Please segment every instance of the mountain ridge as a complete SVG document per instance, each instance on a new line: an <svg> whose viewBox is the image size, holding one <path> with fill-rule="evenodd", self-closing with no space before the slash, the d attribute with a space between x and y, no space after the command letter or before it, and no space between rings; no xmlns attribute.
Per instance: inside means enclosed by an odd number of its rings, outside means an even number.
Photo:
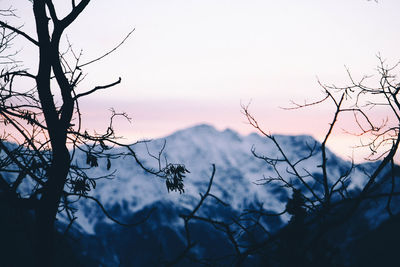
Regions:
<svg viewBox="0 0 400 267"><path fill-rule="evenodd" d="M279 212L283 210L290 192L274 187L270 189L256 183L262 183L263 176L273 175L272 169L261 160L255 158L251 151L253 146L256 152L269 151L272 157L278 156L272 143L267 139L255 133L244 136L230 129L219 131L212 126L205 123L177 131L166 137L153 140L148 143L140 143L134 146L137 155L145 165L157 168L157 163L148 156L148 151L156 155L166 142L164 153L169 163L175 163L184 164L191 173L184 178L185 188L185 194L167 193L164 181L146 174L132 159L126 159L122 161L112 160L112 170L116 171L114 180L110 181L106 180L97 182L97 187L93 193L108 208L112 208L116 204L126 208L127 212L135 212L152 203L164 199L189 209L193 207L199 193L205 192L211 173L211 165L216 164L216 174L212 189L215 195L230 204L235 210L239 210L254 202L263 203L264 207L272 211ZM317 147L321 144L310 136L306 135L297 136L283 135L274 136L288 152L287 156L291 159L306 156L308 148L315 143ZM93 228L95 223L104 220L97 217L84 205L77 221L88 233L94 233ZM338 176L341 168L350 164L327 150L329 156L338 166L330 174ZM320 172L320 151L315 157L308 159L305 166L313 172ZM100 176L105 171L105 163L99 162L99 166L90 173L94 176ZM79 217L91 218L91 222L81 219ZM81 155L79 160L83 163L85 155ZM279 197L274 196L279 191ZM288 216L284 217L288 221Z"/></svg>
<svg viewBox="0 0 400 267"><path fill-rule="evenodd" d="M98 158L98 167L90 168L87 173L90 178L100 177L107 173L113 175L113 180L103 179L96 180L97 187L89 192L89 196L97 198L111 216L125 223L139 222L146 218L145 222L135 227L125 228L108 219L94 201L81 197L77 202L70 204L78 210L75 214L76 218L69 235L80 243L71 243L77 254L88 256L92 266L123 266L162 265L178 256L186 248L186 239L182 214L189 214L197 204L206 190L215 164L216 170L211 193L229 205L220 205L214 198L208 198L195 215L224 222L241 217L246 210L254 210L262 208L264 212L279 213L286 209L286 205L292 196L292 190L273 183L265 184L265 177L274 176L274 169L263 160L255 157L252 152L274 158L280 155L272 141L255 133L243 136L230 129L220 131L209 125L202 124L175 132L165 137L147 142L140 142L133 147L144 166L158 168L158 163L149 153L156 155L165 146L164 152L166 160L162 157L162 165L169 163L184 164L190 171L184 179L185 193L168 192L164 180L147 173L130 157L111 158L111 167L108 171L107 158ZM346 257L352 256L345 251L352 243L380 226L382 222L388 219L388 215L385 211L386 199L363 202L348 227L339 228L331 234L332 240L340 240L336 244ZM274 135L286 155L293 162L308 156L310 148L314 147L315 155L298 163L298 169L306 175L305 169L316 178L304 178L319 195L323 189L317 181L321 177L321 144L310 136ZM192 233L198 242L191 255L199 258L233 254L234 249L224 233L209 224L195 221L191 225ZM327 162L328 177L334 181L351 167L351 162L343 160L327 149ZM365 177L377 164L370 163L357 166L351 173L352 178L349 184L350 193L358 191L366 181ZM292 215L286 213L281 216L263 218L261 222L269 233L284 232ZM57 226L60 233L66 229L70 220L61 212L58 216ZM75 155L74 164L81 167L87 166L85 153L77 151ZM392 208L394 214L400 213L399 197L394 197ZM284 166L279 163L275 166L289 180L291 175ZM390 191L390 184L377 184L377 192ZM247 266L252 266L262 259L252 257L247 260ZM308 192L300 182L292 180L296 187L304 193ZM123 148L112 148L111 152L123 152ZM186 258L179 267L191 264ZM234 261L231 255L224 263ZM274 252L273 244L269 249ZM259 233L258 238L265 237Z"/></svg>

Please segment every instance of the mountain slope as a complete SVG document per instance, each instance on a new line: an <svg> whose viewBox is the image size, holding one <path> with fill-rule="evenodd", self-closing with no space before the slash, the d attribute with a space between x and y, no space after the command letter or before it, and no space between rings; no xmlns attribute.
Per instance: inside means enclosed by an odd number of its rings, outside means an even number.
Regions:
<svg viewBox="0 0 400 267"><path fill-rule="evenodd" d="M198 199L198 194L205 191L211 174L211 164L216 164L216 173L212 191L217 197L230 204L233 209L241 210L252 203L263 203L265 209L278 212L284 209L289 193L284 189L273 186L257 185L262 178L275 175L272 168L263 161L255 158L251 152L253 146L258 153L267 154L271 157L279 157L277 150L270 141L256 134L242 136L229 129L221 132L208 125L199 125L175 133L163 139L158 139L146 144L142 143L135 146L136 152L146 166L157 167L157 163L148 155L148 151L156 155L166 141L164 154L168 162L185 164L186 168L191 172L184 180L185 194L168 193L163 180L147 174L130 158L112 160L112 168L115 172L113 180L99 180L93 194L103 202L107 208L112 208L116 205L120 206L124 214L135 212L157 201L170 201L174 205L191 209ZM317 143L311 136L276 136L277 140L287 152L287 156L294 161L307 155L309 147ZM82 207L78 222L89 233L93 233L93 227L97 221L102 221L104 217L98 216L98 211L93 205L85 203ZM331 166L329 175L336 178L349 167L350 163L342 160L328 151ZM319 167L321 156L319 151L315 156L303 162L299 169L305 168L312 173L320 173L321 171ZM104 175L106 171L105 162L99 162L100 166L91 172L94 177ZM80 160L84 163L85 157L81 155Z"/></svg>
<svg viewBox="0 0 400 267"><path fill-rule="evenodd" d="M208 125L199 125L179 131L167 137L135 145L135 151L145 166L157 168L159 163L148 154L157 155L165 142L164 156L168 162L184 164L190 172L184 180L186 193L168 192L164 180L146 173L133 159L128 157L111 160L111 172L115 171L113 180L99 179L92 195L101 200L107 210L116 218L127 223L139 221L151 214L146 222L136 227L124 228L108 220L94 202L82 200L77 203L78 213L77 227L85 238L83 249L84 253L97 260L95 251L103 251L101 263L108 266L162 265L166 262L175 258L185 249L186 241L181 214L188 214L200 199L199 193L205 193L211 174L211 164L216 164L216 172L211 192L230 206L224 207L209 199L198 212L198 215L223 221L228 221L248 208L256 209L262 205L264 209L270 212L280 212L285 209L286 204L292 192L271 183L264 186L262 178L276 175L273 168L260 159L255 158L251 151L253 147L256 153L274 158L280 157L277 148L270 140L256 134L242 136L231 130L219 131ZM306 174L305 170L321 178L321 157L320 144L310 136L290 136L278 135L274 136L285 152L286 156L293 162L308 155L311 147L315 146L315 155L299 163L297 167L301 174ZM209 224L193 222L190 227L197 244L191 253L191 257L201 257L218 258L222 255L232 255L234 248L222 231L217 231ZM361 230L356 227L350 227L346 234L340 233L337 239L343 242L352 238L358 238L387 218L380 208L382 204L367 203L356 217L357 225L367 225ZM350 168L351 163L340 159L328 150L328 176L334 181ZM364 183L363 172L372 169L374 164L366 164L353 170L349 189L356 190ZM278 217L272 217L262 221L266 229L273 233L285 226L289 219L289 214ZM107 173L106 160L99 160L99 167L92 169L90 174L94 177L99 177ZM282 164L277 164L277 169L288 179L291 175ZM307 179L316 191L322 190L321 185L311 179ZM77 163L85 165L85 155L78 155ZM246 264L250 266L258 260L254 257L248 259ZM225 265L234 260L226 256L221 264ZM190 264L186 259L179 263L183 266ZM374 214L374 221L367 215ZM297 184L299 189L304 190L301 184ZM64 220L60 215L60 221Z"/></svg>
<svg viewBox="0 0 400 267"><path fill-rule="evenodd" d="M70 231L71 242L69 244L81 258L91 266L135 266L162 265L178 257L186 248L186 236L182 214L189 214L207 188L212 170L212 163L217 167L211 193L229 205L225 207L209 197L196 215L228 223L248 209L258 209L262 206L264 211L276 213L284 210L289 199L292 195L292 191L273 183L265 184L265 177L274 177L277 171L288 180L293 176L285 165L278 161L275 169L263 160L255 157L251 152L277 159L282 157L275 145L267 138L254 134L243 136L231 130L219 131L208 125L199 125L176 132L164 138L135 144L135 152L145 166L157 169L159 163L150 155L157 155L163 149L162 164L171 163L185 164L186 168L190 171L184 179L185 193L168 192L164 180L147 173L129 156L111 159L111 167L108 171L107 159L99 159L99 166L88 170L88 174L91 178L102 177L106 174L113 174L113 179L98 179L96 189L88 193L92 196L98 198L112 216L126 223L138 222L149 216L146 222L135 227L122 227L108 219L93 200L81 198L73 204L78 209L74 216L78 217ZM337 248L341 255L338 261L357 262L346 260L354 250L353 245L388 218L388 214L385 210L387 199L364 201L359 210L348 223L334 230L330 235L332 246ZM225 266L233 263L235 249L226 234L210 223L191 221L190 226L191 234L196 243L188 255L193 259L200 258L213 258L220 265ZM274 135L291 163L307 157L311 148L315 148L314 155L296 165L300 175L312 174L316 179L309 177L305 178L316 192L322 192L322 186L317 180L322 177L320 165L322 156L319 143L310 136L292 136ZM264 218L259 222L270 232L266 235L258 229L253 229L251 235L260 240L266 240L269 233L284 233L290 216L286 214L282 216ZM342 160L328 150L328 175L331 183L346 172L351 166L350 162ZM370 173L376 164L371 163L360 165L352 171L348 190L355 192L365 183L366 174ZM86 154L77 151L73 163L82 167L86 166ZM62 212L58 217L58 226L60 231L65 230L68 221ZM261 257L247 257L245 265L254 266L265 260ZM390 183L377 183L376 192L390 192ZM394 197L392 201L393 212L397 214L400 210L399 197ZM180 266L197 266L186 258L179 262ZM306 193L307 191L299 181L293 180L297 188ZM33 185L28 183L20 188L21 195ZM123 148L112 148L112 152L124 152ZM276 249L272 246L267 254L272 252ZM5 179L14 179L5 175Z"/></svg>

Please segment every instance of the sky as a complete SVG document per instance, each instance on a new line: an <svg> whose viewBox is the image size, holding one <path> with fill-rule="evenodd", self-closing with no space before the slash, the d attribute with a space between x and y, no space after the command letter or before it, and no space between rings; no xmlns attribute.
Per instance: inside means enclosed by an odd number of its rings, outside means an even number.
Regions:
<svg viewBox="0 0 400 267"><path fill-rule="evenodd" d="M355 77L374 74L378 61L375 55L379 53L393 63L400 60L398 49L400 41L398 11L400 7L400 0L367 1L363 0L203 0L124 0L114 1L100 0L92 2L66 33L75 50L83 52L81 61L86 62L101 55L114 47L134 28L133 34L118 50L101 61L86 68L87 77L81 84L82 92L96 85L106 84L122 78L120 85L82 100L81 106L84 111L88 128L105 128L110 108L126 112L132 117L132 124L118 120L118 131L129 141L145 138L161 137L180 129L200 123L208 123L221 130L230 128L244 134L254 131L241 112L241 105L250 103L250 109L266 132L285 134L309 134L321 141L333 116L334 107L328 104L303 110L287 111L280 107L291 107L291 101L300 102L316 100L323 96L318 80L325 84L345 85L349 83L346 71L347 66ZM345 158L353 154L354 139L344 134L340 128L351 127L349 119L343 119L328 147ZM28 0L0 0L0 7L14 6L20 18L15 23L24 24L24 30L35 36L31 6ZM35 48L21 39L17 44L21 50L20 55L33 70L37 57ZM69 1L55 0L59 17L70 9Z"/></svg>

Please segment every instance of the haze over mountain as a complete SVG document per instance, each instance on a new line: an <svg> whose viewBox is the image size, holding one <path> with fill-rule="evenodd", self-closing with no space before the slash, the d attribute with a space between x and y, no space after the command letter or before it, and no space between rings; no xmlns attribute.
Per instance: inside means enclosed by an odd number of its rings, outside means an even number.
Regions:
<svg viewBox="0 0 400 267"><path fill-rule="evenodd" d="M245 136L228 129L220 131L209 125L202 124L178 131L164 138L138 143L135 147L135 152L145 166L157 169L159 162L152 157L162 151L162 167L167 163L184 164L189 171L184 179L184 193L168 192L164 179L159 178L146 172L130 157L122 157L110 160L111 166L107 166L107 158L98 159L99 166L89 169L88 174L90 178L102 177L109 172L113 175L112 179L98 179L96 188L88 193L101 201L108 212L115 218L125 223L139 222L151 214L146 221L138 226L125 228L109 220L94 201L82 198L73 204L77 209L75 215L77 219L70 230L73 239L71 245L76 254L82 256L86 266L124 266L161 265L179 255L185 248L186 242L181 214L188 214L198 202L201 194L206 191L210 179L213 163L217 167L211 192L229 206L223 206L213 199L207 199L197 214L204 217L224 221L239 215L247 209L263 207L265 211L276 213L283 212L293 191L273 183L265 184L263 178L275 175L274 169L263 160L255 157L252 152L272 158L280 157L278 150L270 140L255 133ZM348 225L334 232L335 239L341 252L340 260L346 261L346 257L354 250L347 249L363 238L371 239L365 234L376 229L386 232L378 227L390 216L385 210L386 200L366 201ZM315 155L299 163L297 167L304 175L307 171L317 177L321 177L321 155L320 144L310 136L293 136L275 135L276 139L289 159L294 162L309 155L310 149L315 146ZM223 255L232 255L233 247L225 235L208 224L194 222L191 224L193 237L197 244L192 253L198 257L217 258ZM328 175L333 180L342 175L350 168L351 163L338 157L328 150ZM370 172L375 164L361 164L352 171L348 190L358 190L365 182L365 174ZM272 234L285 227L291 216L286 214L282 216L267 218L262 221L265 228ZM77 151L73 165L86 166L86 154ZM58 227L61 232L65 230L68 221L64 213L59 213L58 218ZM289 178L290 174L282 163L275 166L283 176ZM309 178L308 182L316 192L322 191L321 184ZM400 211L398 197L394 197L392 207L395 215ZM252 266L261 260L257 258L248 258L247 265ZM20 194L31 185L28 183L20 186ZM390 190L390 186L384 184L376 190ZM221 265L229 263L231 258L226 257ZM112 148L114 152L123 152L123 148ZM305 189L302 185L293 181L300 190ZM183 261L182 266L190 263Z"/></svg>
<svg viewBox="0 0 400 267"><path fill-rule="evenodd" d="M185 188L185 194L173 192L168 193L163 180L146 173L130 158L122 158L111 161L112 165L110 172L115 170L114 180L99 180L93 194L110 208L118 204L125 213L135 212L146 206L158 201L169 201L175 205L188 208L193 207L198 199L198 194L205 191L211 175L211 165L216 164L216 174L212 189L213 193L224 201L230 204L233 209L240 210L252 203L263 203L265 209L278 212L284 209L288 195L287 191L274 186L259 185L263 177L274 176L273 169L263 161L254 157L251 152L253 146L257 153L264 154L274 158L280 156L275 146L266 138L254 133L244 137L229 129L220 132L211 126L204 124L178 131L164 138L154 140L149 143L139 143L136 147L136 153L141 159L144 165L158 168L158 164L149 154L157 155L166 141L166 146L164 152L165 159L170 163L183 163L190 172L184 180ZM287 136L279 135L275 137L287 153L288 158L294 161L309 154L309 148L318 142L310 136ZM93 233L93 227L97 220L102 220L102 215L97 219L97 209L82 208L83 213L78 218L78 223L89 233ZM336 177L346 170L350 164L328 151L330 176ZM303 162L302 166L312 173L317 173L321 171L319 167L321 156L319 151L315 156ZM106 159L99 161L99 167L92 170L93 177L99 177L106 173ZM352 187L361 182L355 178ZM85 159L85 155L81 155L82 163Z"/></svg>
<svg viewBox="0 0 400 267"><path fill-rule="evenodd" d="M114 217L126 223L139 221L153 211L146 222L138 226L130 228L121 227L105 217L95 202L88 200L77 202L78 211L74 236L81 237L84 253L97 264L130 266L145 265L160 265L163 261L174 258L185 249L185 238L181 214L188 214L199 201L199 193L205 193L211 174L211 165L215 164L216 172L211 192L230 206L224 208L215 201L208 200L198 212L201 216L225 220L238 215L246 209L263 206L265 210L278 213L284 210L287 202L291 195L291 191L273 184L264 185L262 179L274 175L274 170L262 160L255 158L251 151L254 147L256 153L274 158L279 157L277 149L270 140L255 133L243 136L229 129L218 131L212 126L203 124L178 131L164 138L137 144L135 150L144 165L157 168L159 164L150 155L157 155L165 143L163 154L168 162L184 164L190 172L184 179L185 193L168 192L164 180L144 172L132 158L122 158L111 160L111 168L108 172L115 172L113 180L101 179L97 181L97 187L92 193ZM352 263L347 259L352 240L357 240L380 225L389 216L384 210L385 201L371 201L365 203L346 228L335 232L336 239L341 241L338 249L342 250L340 259ZM275 137L290 160L295 161L308 155L311 147L316 146L316 154L299 164L298 169L313 173L317 178L321 171L320 165L321 159L320 144L310 136L291 136L277 135ZM231 253L232 246L224 235L207 224L193 223L193 235L197 241L197 248L192 252L200 257L217 257ZM349 170L351 163L336 156L328 150L328 174L333 180ZM357 190L364 182L365 173L371 170L373 164L362 164L352 172L349 190ZM280 217L275 217L262 221L270 232L275 232L285 226L291 216L285 215ZM107 162L99 159L99 167L91 169L93 177L105 175ZM282 174L291 175L286 172L286 166L276 165ZM249 259L246 265L251 266L260 259ZM85 155L78 155L78 162L85 163ZM318 191L319 184L315 182L312 186ZM60 221L66 221L63 217L59 216ZM189 262L182 261L183 266ZM394 211L399 212L395 206Z"/></svg>

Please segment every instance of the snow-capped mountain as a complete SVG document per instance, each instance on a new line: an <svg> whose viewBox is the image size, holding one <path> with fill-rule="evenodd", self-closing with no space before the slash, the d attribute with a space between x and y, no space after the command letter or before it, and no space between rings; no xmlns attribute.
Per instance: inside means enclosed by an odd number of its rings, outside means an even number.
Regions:
<svg viewBox="0 0 400 267"><path fill-rule="evenodd" d="M262 204L264 209L273 212L282 212L292 192L273 183L263 184L263 177L274 177L276 174L272 166L254 156L252 150L259 155L266 155L270 158L281 158L280 152L271 140L255 133L243 136L229 129L220 132L210 125L198 125L193 127L178 131L166 137L135 145L135 152L145 166L157 168L159 163L150 155L157 155L166 143L163 156L170 163L183 163L190 172L184 179L185 193L168 192L164 180L147 173L130 157L121 158L112 160L110 172L115 172L113 180L98 180L96 189L91 193L102 202L107 210L118 219L127 223L139 221L145 217L151 210L155 210L146 222L136 227L126 228L119 226L107 219L94 202L87 200L78 202L77 224L85 236L86 253L95 259L99 250L102 256L98 263L106 265L137 266L142 265L162 265L163 260L174 258L185 249L185 239L182 220L179 214L188 214L200 199L199 193L205 193L210 177L213 163L217 167L211 192L230 206L221 208L214 202L206 204L199 212L203 216L215 219L232 217L239 214L247 208L258 207ZM320 143L310 136L292 136L276 135L275 138L290 161L295 162L302 158L306 158L311 148L315 147L315 155L295 165L302 176L308 172L317 177L321 177L321 156ZM192 223L192 231L197 243L193 253L207 257L216 258L234 249L222 232L217 231L209 224ZM366 232L379 226L389 216L383 210L385 205L384 200L379 202L366 202L359 213L354 216L356 223L352 223L343 231L337 230L337 236L343 235L344 240L357 239ZM328 150L328 177L334 181L349 170L351 163L336 156ZM374 164L365 164L352 170L349 190L356 190L365 183L365 174L373 168ZM270 218L264 222L267 229L272 232L276 231L286 225L289 215ZM107 173L107 162L99 160L99 167L93 168L90 174L94 177L99 177ZM287 171L287 166L279 163L275 166L281 174L289 178L291 174ZM309 177L307 181L316 191L320 190L321 184ZM77 162L85 163L85 155L78 155ZM247 265L252 266L250 257ZM394 213L400 211L394 207Z"/></svg>
<svg viewBox="0 0 400 267"><path fill-rule="evenodd" d="M140 158L144 165L156 168L158 163L148 154L157 155L165 142L164 156L168 162L184 164L190 172L184 180L185 188L185 194L173 192L168 193L163 180L144 172L135 162L133 158L120 158L112 161L112 167L109 171L115 171L113 180L99 180L93 194L105 204L106 208L113 209L116 205L120 207L122 214L134 213L156 202L169 202L178 207L191 208L196 204L199 198L199 194L205 191L211 175L211 165L215 164L216 172L212 190L213 194L229 204L235 210L240 210L253 203L263 203L264 208L271 211L283 211L289 194L284 189L271 185L262 185L262 178L276 175L273 169L262 160L255 158L250 149L255 148L256 153L274 158L281 156L273 143L266 138L254 133L246 136L242 136L229 129L220 132L210 125L199 125L176 132L169 136L146 143L140 143L135 146L135 151ZM319 143L310 136L287 136L279 135L275 137L285 151L287 157L294 162L308 154L309 148L314 146L319 147ZM107 219L95 208L96 204L85 201L80 209L77 222L88 233L94 233L94 227L96 223ZM343 160L328 151L330 177L338 177L349 168L350 163ZM302 162L300 168L316 174L320 172L321 154L318 150L316 155ZM105 160L90 173L95 177L99 177L107 173ZM355 178L352 187L356 186L359 181ZM282 166L282 174L287 166ZM80 160L84 162L84 154Z"/></svg>
<svg viewBox="0 0 400 267"><path fill-rule="evenodd" d="M168 192L165 180L145 172L131 156L115 158L98 158L98 167L90 168L87 173L90 178L102 177L107 174L113 174L113 179L98 179L96 188L90 191L89 195L99 199L109 213L115 218L125 223L132 223L140 221L150 215L146 221L138 226L125 228L109 220L94 201L82 198L73 204L78 209L75 214L77 218L69 232L73 238L72 245L77 255L83 255L84 266L160 266L180 255L185 250L186 239L182 214L189 214L207 188L214 163L216 170L211 193L229 205L228 207L220 205L213 198L207 199L197 215L227 222L232 218L236 218L247 209L256 209L262 205L264 211L273 212L282 212L292 195L292 191L272 183L265 184L265 178L276 176L276 171L289 180L293 176L289 167L278 161L274 168L263 160L254 156L252 152L274 159L283 157L276 146L270 139L254 133L246 136L241 135L229 129L220 132L210 125L199 125L178 131L166 137L146 142L140 142L133 147L143 166L158 169L160 163L153 158L162 150L162 167L169 163L184 164L189 171L184 179L184 193ZM310 136L292 136L276 135L275 138L288 159L293 163L303 158L296 166L300 175L312 174L314 178L308 177L304 178L316 192L322 189L317 177L322 177L320 143ZM346 251L352 241L357 242L373 229L377 229L389 216L385 209L388 199L364 201L359 211L347 225L337 229L333 233L334 239L340 240L340 250ZM190 225L192 238L197 244L191 251L191 256L217 259L224 255L233 255L234 248L224 232L217 230L212 224L193 221ZM328 174L331 183L350 169L351 163L336 156L328 150L327 154ZM365 182L368 175L376 164L370 163L360 165L352 171L348 189L356 192ZM260 222L271 233L276 233L286 225L291 216L285 215L277 217L267 217ZM83 167L87 166L87 155L77 150L72 164ZM61 212L58 216L58 227L61 232L66 229L67 219ZM399 196L392 199L392 212L397 215L400 211ZM391 192L390 184L377 184L377 192ZM260 259L249 257L245 266L253 266L259 264ZM306 193L300 182L293 178L296 187ZM21 195L33 185L28 184L21 186ZM179 266L194 266L193 262L181 261ZM111 153L126 152L123 148L112 148ZM234 261L224 257L221 267ZM342 253L341 260L347 261L350 254ZM308 157L311 148L315 149L312 157ZM260 238L267 238L264 233ZM16 179L11 176L5 179Z"/></svg>

